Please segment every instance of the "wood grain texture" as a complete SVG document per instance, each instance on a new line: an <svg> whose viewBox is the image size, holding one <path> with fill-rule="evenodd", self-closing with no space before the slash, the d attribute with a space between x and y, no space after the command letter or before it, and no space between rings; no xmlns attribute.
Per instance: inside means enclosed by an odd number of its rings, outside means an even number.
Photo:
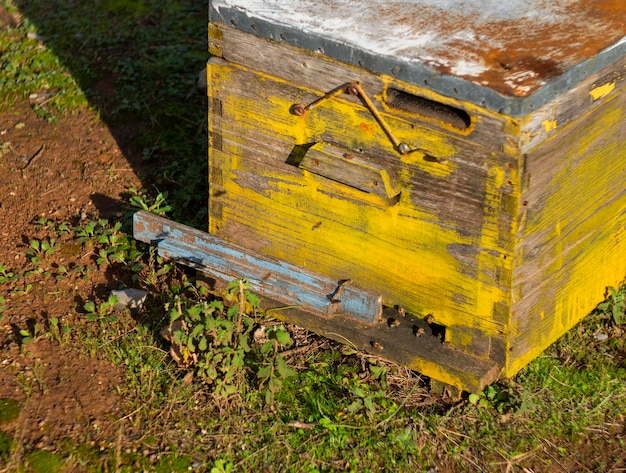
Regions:
<svg viewBox="0 0 626 473"><path fill-rule="evenodd" d="M239 65L251 70L265 73L279 80L296 84L305 89L327 92L342 84L350 82L359 82L380 109L389 112L410 122L452 135L467 136L475 143L486 146L493 150L499 150L508 145L510 139L515 139L521 121L454 98L438 94L429 89L427 79L422 87L399 81L389 75L375 74L362 68L351 66L314 53L277 42L263 39L232 28L224 28L216 24L209 24L210 37L210 52L218 57L222 57L232 64ZM390 87L463 110L471 116L472 124L468 129L461 129L450 125L445 121L417 114L406 113L389 105L394 99L388 96ZM354 103L359 103L359 99L346 97Z"/></svg>
<svg viewBox="0 0 626 473"><path fill-rule="evenodd" d="M209 62L209 104L210 232L257 252L327 276L334 280L352 279L358 287L382 295L385 305L402 307L420 322L430 315L445 329L446 346L471 360L477 358L497 366L465 379L459 373L466 369L441 354L440 363L420 352L404 362L435 378L457 386L477 386L497 372L510 377L600 303L606 286L619 284L626 275L626 153L624 59L590 77L528 116L516 119L429 91L427 83L420 87L229 28L210 25L210 40L215 57ZM467 114L469 127L444 117L448 110L443 115L419 113L420 107L405 105L406 93L453 107ZM351 82L358 82L397 139L416 151L401 155L364 100L344 93L328 94ZM296 320L323 333L318 320L310 314ZM302 115L293 113L296 103L307 109ZM352 328L343 327L342 337L351 334Z"/></svg>
<svg viewBox="0 0 626 473"><path fill-rule="evenodd" d="M525 170L527 187L520 197L524 204L520 215L519 242L516 249L516 264L513 285L513 303L510 333L510 359L507 373L512 374L534 357L586 315L602 300L607 286L618 286L626 275L626 91L623 86L600 105L584 114L554 137L527 154Z"/></svg>
<svg viewBox="0 0 626 473"><path fill-rule="evenodd" d="M522 121L519 143L519 148L522 153L528 152L542 142L559 132L561 128L565 128L571 123L586 115L590 110L602 104L606 100L619 93L626 83L626 55L619 60L583 81L563 94L558 96L551 102L532 113Z"/></svg>
<svg viewBox="0 0 626 473"><path fill-rule="evenodd" d="M512 256L511 214L499 211L515 191L516 162L505 155L493 152L459 137L421 127L385 113L385 118L402 140L415 143L428 154L418 152L403 156L397 153L366 107L343 97L330 100L302 117L288 113L296 97L304 97L309 104L325 94L273 79L246 68L217 61L209 65L211 98L219 98L221 114L210 117L210 132L220 136L221 150L211 149L210 164L212 170L211 209L219 207L221 212L211 212L210 231L262 252L326 274L358 280L361 287L382 288L386 304L399 304L422 316L433 312L446 327L458 325L458 313L464 313L463 327L480 327L485 337L500 332L505 321L490 317L500 306L508 306L506 291L509 272L507 254ZM331 140L337 155L352 154L387 171L397 182L400 198L391 205L388 197L341 183L341 176L325 176L289 164L295 146ZM470 350L473 345L484 355L484 343L477 344L451 328L450 341Z"/></svg>

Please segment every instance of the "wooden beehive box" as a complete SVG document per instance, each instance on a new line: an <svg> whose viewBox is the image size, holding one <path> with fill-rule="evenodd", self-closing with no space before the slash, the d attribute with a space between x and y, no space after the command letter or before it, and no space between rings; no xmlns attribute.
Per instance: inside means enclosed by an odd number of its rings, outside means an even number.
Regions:
<svg viewBox="0 0 626 473"><path fill-rule="evenodd" d="M626 277L626 3L621 0L603 2L432 0L354 2L349 0L213 0L210 9L209 43L212 56L208 66L209 101L210 233L264 254L330 277L379 294L390 309L379 321L281 311L280 315L327 335L395 359L440 381L473 392L501 377L512 376L601 302L607 286L616 286Z"/></svg>

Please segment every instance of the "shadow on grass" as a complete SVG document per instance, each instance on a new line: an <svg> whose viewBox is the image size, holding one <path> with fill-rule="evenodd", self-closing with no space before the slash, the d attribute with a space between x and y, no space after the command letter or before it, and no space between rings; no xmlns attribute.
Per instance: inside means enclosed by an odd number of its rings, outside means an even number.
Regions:
<svg viewBox="0 0 626 473"><path fill-rule="evenodd" d="M207 211L206 94L197 87L198 76L208 57L206 42L207 14L208 2L196 0L96 0L88 2L81 0L12 0L32 35L56 55L78 83L90 103L99 113L101 119L106 123L121 149L149 192L169 192L168 202L176 209L170 217L201 229L206 229ZM58 95L69 92L57 89Z"/></svg>

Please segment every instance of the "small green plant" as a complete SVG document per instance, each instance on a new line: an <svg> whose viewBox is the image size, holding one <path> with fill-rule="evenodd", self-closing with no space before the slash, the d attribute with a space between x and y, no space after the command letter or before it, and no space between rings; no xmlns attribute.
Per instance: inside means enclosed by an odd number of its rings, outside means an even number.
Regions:
<svg viewBox="0 0 626 473"><path fill-rule="evenodd" d="M33 105L32 109L38 117L45 120L49 123L58 123L59 119L56 115L52 113L49 109L43 106L37 105Z"/></svg>
<svg viewBox="0 0 626 473"><path fill-rule="evenodd" d="M0 142L0 158L1 158L11 150L10 144L6 142L2 142L1 144Z"/></svg>
<svg viewBox="0 0 626 473"><path fill-rule="evenodd" d="M117 320L117 316L115 315L115 307L118 301L117 296L112 295L105 301L97 304L93 301L87 301L83 306L87 320L93 321L97 320L103 322L113 322Z"/></svg>
<svg viewBox="0 0 626 473"><path fill-rule="evenodd" d="M597 310L612 317L613 322L617 325L623 324L625 319L626 305L626 284L617 289L611 286L607 288L606 300L597 306Z"/></svg>
<svg viewBox="0 0 626 473"><path fill-rule="evenodd" d="M0 265L0 284L11 283L16 281L20 277L15 272L7 269L5 265Z"/></svg>
<svg viewBox="0 0 626 473"><path fill-rule="evenodd" d="M69 325L66 321L60 322L57 317L53 317L48 320L48 332L50 337L60 345L68 342L69 340L71 330Z"/></svg>
<svg viewBox="0 0 626 473"><path fill-rule="evenodd" d="M275 394L279 392L282 388L285 380L295 375L294 371L288 367L284 358L280 353L281 347L286 347L291 345L292 341L289 333L282 324L269 326L265 331L265 335L268 340L262 344L259 350L261 356L258 365L257 377L260 381L260 386L265 394L265 399L267 403L273 402Z"/></svg>
<svg viewBox="0 0 626 473"><path fill-rule="evenodd" d="M176 298L170 310L169 338L172 344L171 351L172 356L181 366L192 368L197 378L209 385L216 396L227 397L238 391L243 393L249 376L254 375L259 382L260 389L264 391L268 402L273 400L273 396L282 386L282 381L293 374L279 352L280 348L292 344L289 334L281 324L270 327L266 332L266 341L258 348L251 342L253 329L255 329L259 299L249 291L247 282L241 279L230 282L222 300L204 301L196 303L189 303L180 297Z"/></svg>
<svg viewBox="0 0 626 473"><path fill-rule="evenodd" d="M211 473L230 473L234 467L233 463L222 459L218 459L220 460L216 460L214 465L211 469Z"/></svg>
<svg viewBox="0 0 626 473"><path fill-rule="evenodd" d="M139 189L132 187L128 190L132 194L129 200L130 204L134 207L163 216L167 213L172 211L173 208L167 203L168 192L158 192L155 198L151 199L148 197L145 189Z"/></svg>
<svg viewBox="0 0 626 473"><path fill-rule="evenodd" d="M70 225L66 222L62 222L58 223L52 220L43 217L37 220L35 228L39 231L40 230L45 230L50 234L54 234L58 236L66 235L71 233Z"/></svg>
<svg viewBox="0 0 626 473"><path fill-rule="evenodd" d="M32 330L22 329L19 332L22 337L21 342L23 346L34 341L41 337L45 332L45 325L37 323L33 326Z"/></svg>
<svg viewBox="0 0 626 473"><path fill-rule="evenodd" d="M35 265L39 265L44 257L50 255L54 254L56 246L56 238L52 238L48 240L41 240L35 239L31 240L29 248L26 250L26 254L30 261Z"/></svg>
<svg viewBox="0 0 626 473"><path fill-rule="evenodd" d="M471 404L476 405L482 408L486 408L490 407L494 409L499 413L502 414L508 411L513 407L512 398L509 392L499 385L489 385L479 394L475 394L473 393L469 395L468 400Z"/></svg>

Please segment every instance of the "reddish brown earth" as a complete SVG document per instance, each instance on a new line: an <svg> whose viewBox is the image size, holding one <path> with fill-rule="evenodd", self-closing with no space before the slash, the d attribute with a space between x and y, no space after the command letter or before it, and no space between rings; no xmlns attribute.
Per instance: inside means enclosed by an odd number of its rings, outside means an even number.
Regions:
<svg viewBox="0 0 626 473"><path fill-rule="evenodd" d="M42 268L50 272L51 276L36 275L0 286L0 296L4 297L4 311L0 318L0 398L16 399L23 408L20 418L1 428L27 448L49 448L62 439L73 438L95 444L112 441L117 435L117 421L122 415L116 389L122 380L122 371L103 360L79 354L70 336L68 342L60 344L49 337L42 337L26 345L20 345L22 329L32 330L35 324L47 325L53 317L70 324L86 298L115 284L113 276L95 265L89 247L77 244L75 240L59 238L59 244L54 254L42 264ZM35 223L41 218L78 225L82 221L119 214L124 189L141 184L128 159L105 125L89 110L60 118L59 123L51 123L37 116L28 103L19 103L10 109L0 112L0 143L6 143L0 162L0 264L19 274L31 268L26 253L31 239L44 236ZM59 265L72 269L77 263L92 268L87 280L72 272L58 281L54 276ZM33 284L26 294L19 294L28 284Z"/></svg>

